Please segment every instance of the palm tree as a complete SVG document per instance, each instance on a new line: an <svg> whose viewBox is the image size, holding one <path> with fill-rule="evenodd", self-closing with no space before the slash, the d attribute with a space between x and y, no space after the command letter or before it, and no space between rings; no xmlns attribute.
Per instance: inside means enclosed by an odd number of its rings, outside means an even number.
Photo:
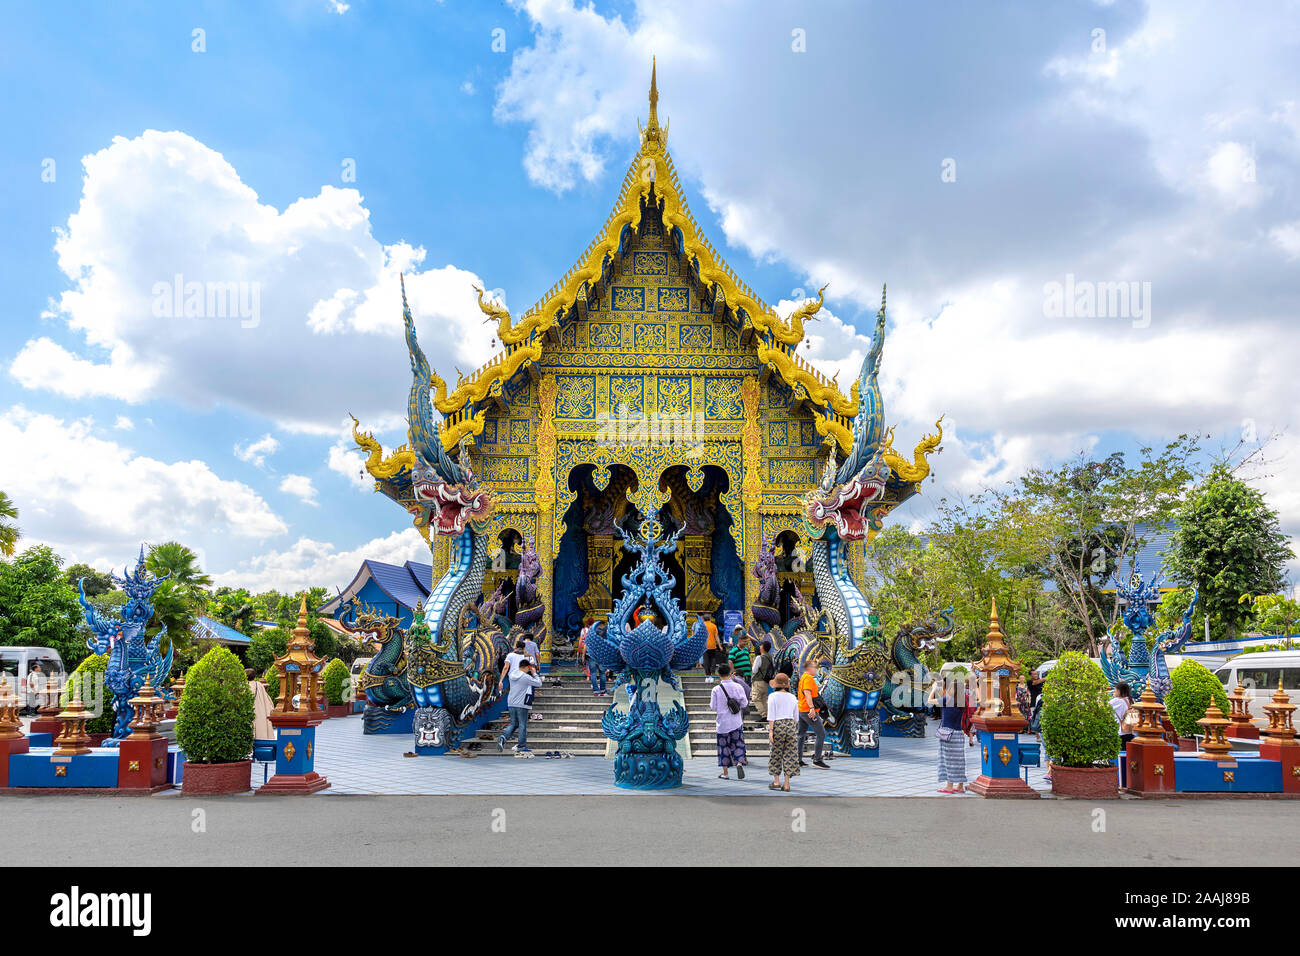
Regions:
<svg viewBox="0 0 1300 956"><path fill-rule="evenodd" d="M157 576L167 575L174 584L183 587L187 590L211 587L212 579L199 568L197 555L189 548L178 542L170 541L150 547L146 560L146 568Z"/></svg>
<svg viewBox="0 0 1300 956"><path fill-rule="evenodd" d="M11 524L10 520L18 518L18 509L5 492L0 491L0 555L10 558L14 555L20 532L16 525Z"/></svg>
<svg viewBox="0 0 1300 956"><path fill-rule="evenodd" d="M188 645L189 629L197 616L205 611L210 597L205 589L212 584L212 579L199 568L197 555L189 548L177 542L171 541L150 547L146 559L146 567L155 575L168 577L155 593L153 601L155 611L152 624L156 626L165 624L170 637L183 647Z"/></svg>

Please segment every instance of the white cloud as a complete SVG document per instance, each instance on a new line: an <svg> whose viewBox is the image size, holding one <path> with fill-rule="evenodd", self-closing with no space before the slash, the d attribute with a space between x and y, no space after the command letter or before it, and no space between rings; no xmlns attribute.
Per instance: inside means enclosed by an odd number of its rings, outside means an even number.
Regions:
<svg viewBox="0 0 1300 956"><path fill-rule="evenodd" d="M233 450L236 457L245 462L261 467L265 464L265 459L276 452L280 446L280 442L267 432L262 438L242 444L236 444Z"/></svg>
<svg viewBox="0 0 1300 956"><path fill-rule="evenodd" d="M610 178L607 167L626 161L647 108L645 63L658 52L659 119L672 118L669 145L689 195L703 196L729 243L762 261L783 262L812 287L831 281L823 321L808 326L812 348L799 352L847 387L866 342L881 286L889 280L891 320L881 373L887 421L899 423L896 445L907 447L945 411L946 454L935 466L937 485L965 493L1096 444L1156 440L1183 432L1234 432L1246 416L1265 429L1290 425L1300 405L1299 287L1287 258L1300 250L1300 110L1292 92L1300 23L1282 3L1241 18L1213 4L1150 3L1142 10L1053 7L1027 35L1011 10L950 11L941 34L923 48L879 42L864 56L861 38L910 34L919 14L906 8L808 8L801 16L809 53L796 55L771 24L785 15L776 4L756 3L738 20L733 7L659 0L604 19L593 7L540 0L518 4L533 24L534 42L516 51L497 103L497 117L528 129L524 168L532 181L555 192ZM1091 283L1150 282L1151 322L1116 319L1048 319L1042 289L1069 274ZM941 182L941 162L956 159L957 181ZM1092 29L1107 26L1106 50L1094 50ZM1288 533L1300 533L1300 509L1290 514ZM1300 467L1300 446L1280 469ZM998 69L988 70L989 49L997 49Z"/></svg>
<svg viewBox="0 0 1300 956"><path fill-rule="evenodd" d="M370 490L373 486L373 480L365 474L364 466L365 458L356 449L350 438L343 438L330 447L327 462L328 467L341 475L357 490Z"/></svg>
<svg viewBox="0 0 1300 956"><path fill-rule="evenodd" d="M128 431L134 430L134 422L128 417L124 415L117 415L115 421L114 426L115 430Z"/></svg>
<svg viewBox="0 0 1300 956"><path fill-rule="evenodd" d="M385 246L372 235L368 211L358 190L324 186L316 196L298 199L282 211L263 203L221 155L184 133L149 130L134 138L116 137L111 145L82 159L85 171L80 206L60 231L54 249L71 287L55 300L51 315L85 338L84 348L71 350L44 336L25 343L9 370L22 385L80 399L105 396L136 403L159 395L201 409L220 402L261 414L287 429L332 435L342 414L351 410L367 424L402 404L404 390L392 373L407 366L397 274L408 269L407 286L423 345L438 371L454 381L453 367L475 368L490 355L491 328L484 326L471 289L480 277L450 264L419 273L425 250L400 241ZM229 282L257 292L255 323L234 318L160 317L155 313L193 282L212 289Z"/></svg>
<svg viewBox="0 0 1300 956"><path fill-rule="evenodd" d="M324 586L331 589L344 587L351 581L362 561L367 558L389 563L400 564L408 560L430 563L429 549L414 527L371 540L349 551L337 551L332 544L301 537L288 549L260 554L226 572L212 575L217 586L245 587L254 592L270 589L290 592L311 586Z"/></svg>
<svg viewBox="0 0 1300 956"><path fill-rule="evenodd" d="M25 538L52 545L68 560L109 561L120 565L122 554L134 554L141 542L204 537L211 534L259 541L286 532L286 524L253 489L240 482L222 479L202 460L166 462L138 454L123 445L95 437L93 419L66 420L13 405L0 418L0 445L23 453L0 456L0 485L17 503Z"/></svg>
<svg viewBox="0 0 1300 956"><path fill-rule="evenodd" d="M294 496L300 499L303 503L314 506L318 505L317 492L310 477L293 474L289 474L282 479L278 487L280 491Z"/></svg>

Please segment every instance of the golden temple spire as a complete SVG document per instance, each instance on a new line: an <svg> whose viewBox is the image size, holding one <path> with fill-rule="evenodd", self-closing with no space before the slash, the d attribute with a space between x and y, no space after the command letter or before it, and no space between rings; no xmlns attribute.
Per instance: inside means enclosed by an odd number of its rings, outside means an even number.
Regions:
<svg viewBox="0 0 1300 956"><path fill-rule="evenodd" d="M656 129L658 125L657 114L658 95L656 77L657 69L656 58L652 56L652 74L649 92L649 111L648 126Z"/></svg>
<svg viewBox="0 0 1300 956"><path fill-rule="evenodd" d="M643 144L663 145L666 141L667 131L667 125L661 128L658 121L657 108L659 97L657 86L657 67L656 58L652 56L652 72L649 93L649 114L647 124L641 131L642 140Z"/></svg>

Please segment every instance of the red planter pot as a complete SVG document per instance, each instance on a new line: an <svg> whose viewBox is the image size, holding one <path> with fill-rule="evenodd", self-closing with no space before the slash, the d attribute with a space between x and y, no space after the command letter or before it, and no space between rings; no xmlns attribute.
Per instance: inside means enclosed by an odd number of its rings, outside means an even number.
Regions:
<svg viewBox="0 0 1300 956"><path fill-rule="evenodd" d="M328 704L326 707L326 716L329 718L344 717L349 716L352 712L352 707L350 703L342 704Z"/></svg>
<svg viewBox="0 0 1300 956"><path fill-rule="evenodd" d="M108 739L112 736L111 733L92 733L87 735L90 737L90 746L95 747L99 747L103 746L104 741Z"/></svg>
<svg viewBox="0 0 1300 956"><path fill-rule="evenodd" d="M186 794L228 794L243 793L251 789L251 759L229 763L207 764L188 763L184 765L182 781L182 792Z"/></svg>
<svg viewBox="0 0 1300 956"><path fill-rule="evenodd" d="M1178 748L1179 752L1197 752L1197 740L1193 737L1179 737Z"/></svg>
<svg viewBox="0 0 1300 956"><path fill-rule="evenodd" d="M1088 799L1119 799L1117 770L1115 767L1087 768L1062 767L1051 763L1052 791L1054 795Z"/></svg>

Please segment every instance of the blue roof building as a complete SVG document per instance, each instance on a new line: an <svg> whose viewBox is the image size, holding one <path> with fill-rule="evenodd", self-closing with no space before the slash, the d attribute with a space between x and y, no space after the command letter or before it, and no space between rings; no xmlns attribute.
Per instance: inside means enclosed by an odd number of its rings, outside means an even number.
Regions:
<svg viewBox="0 0 1300 956"><path fill-rule="evenodd" d="M190 627L191 637L196 640L202 640L213 641L227 647L247 647L250 642L250 638L238 631L209 617L199 616Z"/></svg>
<svg viewBox="0 0 1300 956"><path fill-rule="evenodd" d="M366 559L350 584L335 597L317 609L320 614L338 618L349 601L355 600L361 606L369 605L381 612L400 618L404 628L410 625L417 605L427 602L432 585L432 565L410 561L397 565Z"/></svg>

